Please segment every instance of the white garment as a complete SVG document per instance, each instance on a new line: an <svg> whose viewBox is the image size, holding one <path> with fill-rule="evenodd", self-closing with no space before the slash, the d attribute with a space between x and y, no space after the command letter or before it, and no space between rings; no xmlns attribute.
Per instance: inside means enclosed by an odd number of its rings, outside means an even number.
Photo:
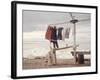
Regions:
<svg viewBox="0 0 100 80"><path fill-rule="evenodd" d="M70 32L70 28L67 28L65 31L65 38L69 38Z"/></svg>

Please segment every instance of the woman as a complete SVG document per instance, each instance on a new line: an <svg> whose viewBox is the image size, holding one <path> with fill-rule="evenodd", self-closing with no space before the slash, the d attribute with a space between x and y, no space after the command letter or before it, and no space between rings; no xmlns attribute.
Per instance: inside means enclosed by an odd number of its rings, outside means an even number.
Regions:
<svg viewBox="0 0 100 80"><path fill-rule="evenodd" d="M54 49L55 48L59 48L57 40L57 30L55 25L53 29L52 30L51 41L53 44Z"/></svg>

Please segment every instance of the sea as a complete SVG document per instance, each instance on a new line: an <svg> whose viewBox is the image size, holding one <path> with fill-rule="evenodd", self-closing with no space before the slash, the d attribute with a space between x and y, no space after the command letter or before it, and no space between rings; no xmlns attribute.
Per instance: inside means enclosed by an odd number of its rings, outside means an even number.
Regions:
<svg viewBox="0 0 100 80"><path fill-rule="evenodd" d="M32 40L23 40L23 58L27 58L32 59L36 57L37 56L45 57L48 53L50 51L50 47L54 48L53 47L53 46L52 42L50 45L50 42L48 40L44 39L34 39ZM73 47L69 48L56 51L57 58L62 59L72 59L73 57L71 53L72 50L73 52ZM83 41L83 42L82 44L82 40L81 43L78 43L77 41L78 48L77 46L77 51L90 51L90 45ZM66 40L68 39L64 40L59 40L57 41L60 49L61 48L68 46L73 46L73 41L71 40ZM86 58L90 57L90 55L85 57L88 57Z"/></svg>

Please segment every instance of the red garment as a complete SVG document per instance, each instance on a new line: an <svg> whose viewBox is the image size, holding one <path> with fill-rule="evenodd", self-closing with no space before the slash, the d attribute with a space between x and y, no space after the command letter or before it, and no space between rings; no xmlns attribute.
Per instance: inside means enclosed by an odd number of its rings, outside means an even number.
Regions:
<svg viewBox="0 0 100 80"><path fill-rule="evenodd" d="M51 41L53 28L50 26L48 26L47 31L45 35L45 38Z"/></svg>

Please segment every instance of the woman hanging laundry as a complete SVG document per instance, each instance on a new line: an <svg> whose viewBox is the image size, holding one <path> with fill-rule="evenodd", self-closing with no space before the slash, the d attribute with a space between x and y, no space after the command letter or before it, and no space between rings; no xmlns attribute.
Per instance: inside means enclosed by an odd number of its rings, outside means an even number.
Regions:
<svg viewBox="0 0 100 80"><path fill-rule="evenodd" d="M54 49L55 48L59 48L57 40L57 29L55 25L52 32L51 41L53 44Z"/></svg>
<svg viewBox="0 0 100 80"><path fill-rule="evenodd" d="M54 28L50 26L49 25L45 36L46 40L47 38L52 44L53 42L53 47L56 48L60 47L58 46L57 37L57 30L55 25Z"/></svg>

